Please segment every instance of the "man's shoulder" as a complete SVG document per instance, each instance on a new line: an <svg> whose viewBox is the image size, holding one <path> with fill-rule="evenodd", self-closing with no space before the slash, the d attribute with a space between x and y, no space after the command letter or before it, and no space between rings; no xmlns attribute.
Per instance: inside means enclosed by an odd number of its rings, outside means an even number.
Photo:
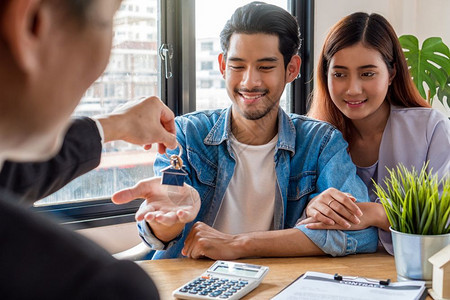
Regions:
<svg viewBox="0 0 450 300"><path fill-rule="evenodd" d="M292 113L288 114L290 120L291 120L297 130L301 129L310 130L317 130L321 131L324 130L326 131L331 130L337 130L333 125L327 122L315 119L312 118L304 115L300 115Z"/></svg>
<svg viewBox="0 0 450 300"><path fill-rule="evenodd" d="M332 141L335 143L344 141L340 132L335 127L328 123L302 115L290 113L286 115L288 119L282 122L279 127L281 127L279 133L284 141L289 144L295 142L297 150L302 147L311 147L303 150L310 151L315 148L314 144L320 148Z"/></svg>
<svg viewBox="0 0 450 300"><path fill-rule="evenodd" d="M226 109L217 109L213 110L205 110L197 111L185 114L181 116L176 117L176 121L180 123L185 123L183 124L190 123L196 125L200 125L204 126L208 124L214 124L226 111Z"/></svg>

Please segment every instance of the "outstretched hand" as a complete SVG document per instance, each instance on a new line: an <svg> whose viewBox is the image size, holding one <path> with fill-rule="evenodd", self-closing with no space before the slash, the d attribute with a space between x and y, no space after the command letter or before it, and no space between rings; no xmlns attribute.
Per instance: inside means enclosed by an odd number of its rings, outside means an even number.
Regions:
<svg viewBox="0 0 450 300"><path fill-rule="evenodd" d="M194 188L189 185L185 184L181 187L177 186L161 185L161 177L155 177L147 180L141 181L133 187L119 191L112 196L112 201L117 204L121 204L126 203L138 198L146 199L137 212L135 217L137 221L145 220L158 238L164 241L169 241L178 235L184 227L185 224L194 220L199 212L201 202L199 194Z"/></svg>
<svg viewBox="0 0 450 300"><path fill-rule="evenodd" d="M162 154L166 151L166 148L176 148L177 142L176 143L174 116L173 112L157 97L149 97L149 98L137 101L131 101L117 108L111 114L96 117L103 127L104 135L104 142L116 140L123 140L130 143L143 146L147 150L151 149L151 143L158 143L158 152Z"/></svg>

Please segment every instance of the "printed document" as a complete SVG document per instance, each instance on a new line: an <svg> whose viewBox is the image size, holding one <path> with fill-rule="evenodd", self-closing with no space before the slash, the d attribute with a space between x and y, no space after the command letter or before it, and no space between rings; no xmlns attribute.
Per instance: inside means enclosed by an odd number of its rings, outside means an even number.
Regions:
<svg viewBox="0 0 450 300"><path fill-rule="evenodd" d="M425 292L425 281L413 281L389 283L383 282L379 280L360 277L340 276L339 280L335 280L335 276L328 274L308 271L292 283L278 294L271 299L274 300L283 300L287 299L292 300L300 299L305 300L315 300L319 299L332 300L375 300L384 299L382 300L420 299Z"/></svg>

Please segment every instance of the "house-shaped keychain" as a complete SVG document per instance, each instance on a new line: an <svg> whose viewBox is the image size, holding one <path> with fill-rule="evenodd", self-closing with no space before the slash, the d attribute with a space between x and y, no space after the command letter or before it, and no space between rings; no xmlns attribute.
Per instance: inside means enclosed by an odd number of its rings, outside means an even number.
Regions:
<svg viewBox="0 0 450 300"><path fill-rule="evenodd" d="M170 165L167 167L161 170L162 175L161 184L176 186L183 186L185 180L185 176L188 174L182 169L183 165L183 162L181 158L181 154L182 148L180 146L180 151L179 155L171 155L169 159L170 159Z"/></svg>
<svg viewBox="0 0 450 300"><path fill-rule="evenodd" d="M161 170L162 175L162 179L161 183L163 184L170 185L179 186L183 186L185 177L187 174L184 170L175 168L171 165Z"/></svg>

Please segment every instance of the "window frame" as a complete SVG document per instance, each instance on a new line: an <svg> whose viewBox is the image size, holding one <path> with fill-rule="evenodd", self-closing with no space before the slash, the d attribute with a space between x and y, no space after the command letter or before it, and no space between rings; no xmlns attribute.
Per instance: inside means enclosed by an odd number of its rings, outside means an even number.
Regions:
<svg viewBox="0 0 450 300"><path fill-rule="evenodd" d="M166 79L164 62L158 58L158 66L163 77L160 81L159 88L162 100L177 116L194 111L196 106L196 61L195 56L196 50L195 27L195 0L159 0L159 5L160 16L158 24L159 40L160 44L168 44L173 46L173 56L171 61L172 77ZM60 204L44 205L31 208L37 213L54 215L63 226L69 226L73 228L89 228L133 222L135 213L143 200L137 199L129 203L121 205L114 205L109 198L96 200L82 201ZM308 97L313 88L313 79L314 61L313 57L314 25L314 0L287 0L289 9L299 22L302 41L300 52L302 59L301 76L293 82L289 95L291 99L291 112L299 114L306 114Z"/></svg>
<svg viewBox="0 0 450 300"><path fill-rule="evenodd" d="M96 200L80 201L70 203L46 205L31 208L36 213L49 216L54 219L64 227L68 227L75 230L82 229L134 222L135 220L135 213L144 199L136 199L128 203L120 205L113 204L109 198Z"/></svg>
<svg viewBox="0 0 450 300"><path fill-rule="evenodd" d="M300 71L300 78L299 78L293 82L290 96L293 101L291 101L291 112L302 115L306 114L309 107L309 98L313 91L314 83L314 19L315 13L314 4L315 0L295 0L289 2L288 8L297 19L300 29L300 35L302 42L300 50L300 56L302 60Z"/></svg>

